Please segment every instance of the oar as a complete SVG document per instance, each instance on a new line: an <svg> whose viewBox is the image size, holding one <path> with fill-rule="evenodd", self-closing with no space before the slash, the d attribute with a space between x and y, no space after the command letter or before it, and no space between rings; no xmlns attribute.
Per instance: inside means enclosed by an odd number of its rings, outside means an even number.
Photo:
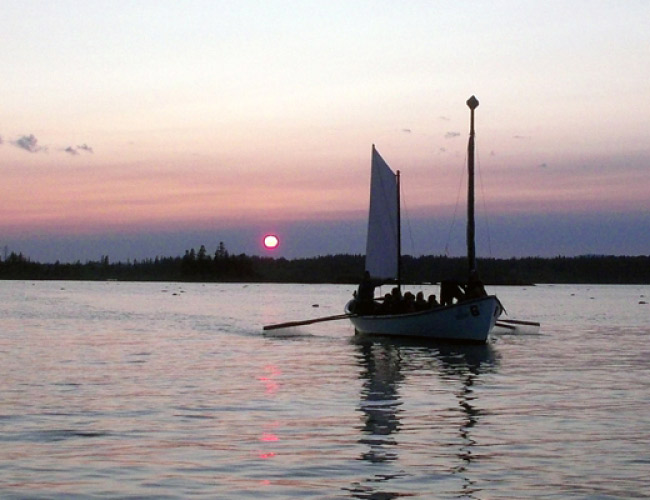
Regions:
<svg viewBox="0 0 650 500"><path fill-rule="evenodd" d="M517 328L514 326L497 321L495 324L497 326L503 328L512 330L516 330Z"/></svg>
<svg viewBox="0 0 650 500"><path fill-rule="evenodd" d="M298 326L311 324L321 322L339 320L355 316L354 314L340 314L330 316L315 318L307 320L293 321L277 324L267 325L263 326L263 330L271 330L284 328L288 328Z"/></svg>
<svg viewBox="0 0 650 500"><path fill-rule="evenodd" d="M499 320L500 322L505 323L517 324L522 325L534 326L538 327L542 325L538 322L515 320L501 319L503 320Z"/></svg>

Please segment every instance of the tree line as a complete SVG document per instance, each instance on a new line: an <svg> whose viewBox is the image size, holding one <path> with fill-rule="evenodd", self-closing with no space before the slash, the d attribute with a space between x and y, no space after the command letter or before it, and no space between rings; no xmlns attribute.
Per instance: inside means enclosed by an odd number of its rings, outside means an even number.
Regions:
<svg viewBox="0 0 650 500"><path fill-rule="evenodd" d="M345 254L293 259L230 254L221 242L214 253L209 253L203 244L198 250L188 249L183 256L148 259L112 263L107 255L96 261L65 263L37 263L20 253L12 253L0 262L0 280L105 280L146 281L243 282L328 283L358 283L364 270L364 256ZM650 284L650 256L590 256L568 257L559 256L552 258L533 257L502 259L478 259L478 268L485 284L506 285L525 285L538 283L579 284ZM435 283L445 279L465 279L467 272L467 259L442 256L404 256L402 260L402 281L409 283Z"/></svg>

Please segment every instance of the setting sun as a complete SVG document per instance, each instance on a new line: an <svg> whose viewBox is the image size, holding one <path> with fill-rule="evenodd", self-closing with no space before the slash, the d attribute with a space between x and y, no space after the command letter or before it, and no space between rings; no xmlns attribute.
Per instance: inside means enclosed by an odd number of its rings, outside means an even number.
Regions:
<svg viewBox="0 0 650 500"><path fill-rule="evenodd" d="M279 245L279 238L275 235L271 234L264 236L263 243L265 248L271 250L276 249Z"/></svg>

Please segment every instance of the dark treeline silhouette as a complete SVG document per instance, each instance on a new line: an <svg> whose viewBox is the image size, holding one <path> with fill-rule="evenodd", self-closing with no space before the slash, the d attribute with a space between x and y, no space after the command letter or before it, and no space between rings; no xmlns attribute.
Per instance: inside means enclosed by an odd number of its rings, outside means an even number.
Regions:
<svg viewBox="0 0 650 500"><path fill-rule="evenodd" d="M275 258L230 254L221 242L215 252L211 255L202 244L198 251L190 248L182 257L167 257L111 263L108 256L102 256L99 261L68 263L36 263L21 254L11 253L4 261L0 261L0 279L63 280L181 281L218 282L350 283L358 283L364 270L364 255L333 255L296 259ZM560 257L552 258L479 259L477 264L485 284L522 285L538 283L605 284L650 284L650 256L596 256ZM403 256L402 275L405 282L415 283L428 282L435 283L445 279L465 279L467 272L466 258L453 258L442 256Z"/></svg>

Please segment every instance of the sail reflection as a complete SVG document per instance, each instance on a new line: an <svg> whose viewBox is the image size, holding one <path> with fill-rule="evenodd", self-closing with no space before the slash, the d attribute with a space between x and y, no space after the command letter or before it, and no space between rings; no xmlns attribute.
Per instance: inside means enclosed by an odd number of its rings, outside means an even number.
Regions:
<svg viewBox="0 0 650 500"><path fill-rule="evenodd" d="M398 391L398 387L402 380L400 352L396 349L387 348L381 344L366 343L359 346L363 369L361 376L364 380L360 408L364 415L363 436L358 442L368 445L368 451L363 454L362 458L371 462L382 462L398 459L395 450L395 440L390 436L399 431L400 425L399 415L401 403Z"/></svg>
<svg viewBox="0 0 650 500"><path fill-rule="evenodd" d="M400 452L410 453L406 440L400 448L399 432L404 430L410 416L400 393L405 392L411 382L410 375L416 376L427 375L436 376L436 381L424 384L442 386L448 393L450 386L457 403L456 409L447 409L446 416L440 417L434 412L426 416L425 426L455 436L451 442L440 440L445 438L432 431L428 462L434 464L449 459L449 446L456 446L455 463L445 465L438 473L455 476L461 479L459 495L471 497L476 492L468 470L470 463L478 458L474 450L477 444L472 435L474 429L480 422L482 412L478 405L474 387L480 377L497 369L497 359L494 351L490 345L458 345L434 343L425 341L381 337L359 336L355 340L362 384L359 409L363 416L359 443L366 446L359 458L372 464L385 464L381 471L372 468L374 474L363 483L356 483L350 491L353 498L373 498L380 495L392 498L409 493L384 490L392 479L405 475L399 465ZM440 404L432 399L432 407ZM416 378L414 384L426 379Z"/></svg>

